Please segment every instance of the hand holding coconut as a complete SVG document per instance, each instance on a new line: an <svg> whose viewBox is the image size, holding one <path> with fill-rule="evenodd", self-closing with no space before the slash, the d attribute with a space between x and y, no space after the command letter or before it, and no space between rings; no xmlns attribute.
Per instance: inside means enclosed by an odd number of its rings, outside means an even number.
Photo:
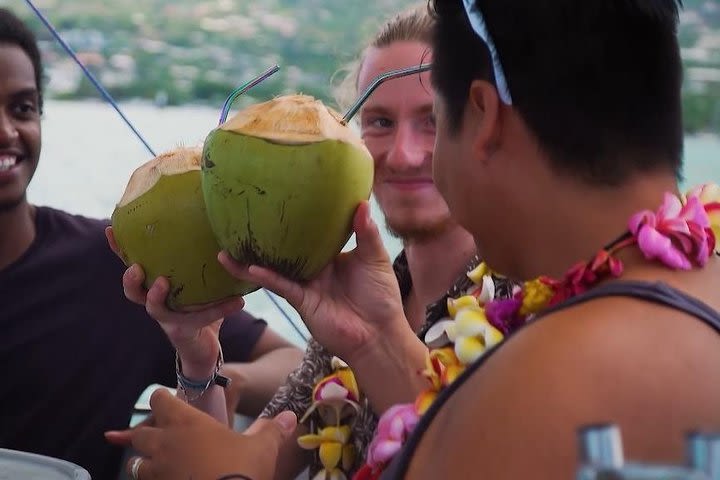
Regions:
<svg viewBox="0 0 720 480"><path fill-rule="evenodd" d="M168 279L162 276L157 277L147 290L145 287L146 281L145 273L139 264L132 264L124 273L122 282L125 295L129 300L145 307L149 315L158 322L177 352L178 357L183 367L183 376L194 379L206 379L213 375L220 352L219 331L224 317L241 309L244 305L243 297L234 297L229 300L214 303L204 307L187 307L185 312L173 311L167 307L170 285ZM224 393L213 385L209 390L218 390L218 392L205 395L196 402L196 406L208 412L220 421L227 422L229 418L225 406ZM111 249L122 258L121 252L114 238L112 227L108 227L105 232ZM180 389L179 395L185 396Z"/></svg>
<svg viewBox="0 0 720 480"><path fill-rule="evenodd" d="M410 366L422 363L426 349L415 335L405 318L398 285L390 259L383 245L377 226L371 218L369 203L362 202L355 213L353 225L358 245L354 250L340 254L311 281L301 283L289 279L267 268L240 264L224 251L219 256L220 263L236 278L258 284L285 298L299 313L316 340L334 354L344 359L354 370L366 393L377 410L382 412L393 400L406 399L421 391L424 386ZM390 376L394 381L390 384L386 381ZM378 371L387 372L380 377Z"/></svg>
<svg viewBox="0 0 720 480"><path fill-rule="evenodd" d="M211 228L224 252L218 258L235 278L265 287L286 298L299 312L317 340L353 366L360 377L367 371L369 386L365 392L379 408L400 399L413 398L416 392L414 372L402 371L411 359L424 355L424 350L404 318L398 285L388 256L375 225L370 218L368 203L374 175L374 161L361 139L351 128L343 124L339 115L311 97L290 95L248 107L210 133L203 146L202 186ZM407 378L408 382L398 381L391 389L377 378L377 369L386 367ZM338 256L354 229L358 245L355 251Z"/></svg>
<svg viewBox="0 0 720 480"><path fill-rule="evenodd" d="M201 148L189 147L167 152L144 164L134 171L123 195L112 215L112 227L106 231L110 246L129 268L124 275L123 282L126 296L132 301L145 306L149 314L156 319L178 351L186 374L198 378L205 378L212 373L219 352L218 333L221 319L245 306L240 295L258 288L229 276L217 262L216 256L220 248L210 228L201 189Z"/></svg>
<svg viewBox="0 0 720 480"><path fill-rule="evenodd" d="M229 300L218 302L201 307L188 307L182 312L172 310L167 307L167 302L170 291L170 283L167 278L161 276L156 278L149 289L145 289L146 277L140 264L133 264L126 271L122 278L124 293L129 300L145 307L149 315L157 321L172 343L180 352L184 367L193 370L208 370L212 372L219 349L218 334L220 326L224 317L243 308L244 304L242 297L234 297ZM109 245L117 255L121 255L113 234L112 227L107 227L106 232Z"/></svg>

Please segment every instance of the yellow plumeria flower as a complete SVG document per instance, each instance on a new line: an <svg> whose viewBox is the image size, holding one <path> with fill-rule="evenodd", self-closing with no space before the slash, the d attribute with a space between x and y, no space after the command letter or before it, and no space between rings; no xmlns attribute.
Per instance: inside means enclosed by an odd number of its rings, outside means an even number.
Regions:
<svg viewBox="0 0 720 480"><path fill-rule="evenodd" d="M476 297L471 295L466 295L460 297L456 299L448 298L447 303L448 312L451 317L455 317L459 311L466 309L477 310L481 310L481 308Z"/></svg>
<svg viewBox="0 0 720 480"><path fill-rule="evenodd" d="M425 369L420 373L429 380L431 385L430 389L436 391L440 389L442 385L441 384L442 364L436 359L432 357L432 352L428 352L430 353L426 356L426 362Z"/></svg>
<svg viewBox="0 0 720 480"><path fill-rule="evenodd" d="M343 444L347 443L351 432L350 427L346 425L343 425L338 427L332 426L323 428L316 434L310 434L304 435L298 438L298 444L305 449L314 449L319 447L322 443L329 442L338 442Z"/></svg>
<svg viewBox="0 0 720 480"><path fill-rule="evenodd" d="M466 336L476 336L482 334L484 331L484 326L488 324L487 318L483 310L461 310L455 317L455 338ZM453 340L453 335L449 335Z"/></svg>
<svg viewBox="0 0 720 480"><path fill-rule="evenodd" d="M465 364L470 364L482 356L486 349L486 347L482 338L475 336L469 336L467 337L462 337L458 338L455 344L455 349L461 361Z"/></svg>
<svg viewBox="0 0 720 480"><path fill-rule="evenodd" d="M466 274L474 284L480 285L484 276L491 275L492 273L490 269L485 262L482 262L472 270Z"/></svg>
<svg viewBox="0 0 720 480"><path fill-rule="evenodd" d="M554 294L555 293L552 288L539 279L535 279L524 284L522 305L519 313L523 316L536 313L544 309Z"/></svg>
<svg viewBox="0 0 720 480"><path fill-rule="evenodd" d="M318 434L312 434L304 435L298 438L298 444L301 448L309 450L319 448L319 457L324 468L322 476L316 478L345 478L344 473L336 467L342 463L343 467L351 465L354 460L355 452L354 447L348 444L351 433L350 427L346 425L338 427L327 427L320 430ZM336 475L343 475L339 477Z"/></svg>
<svg viewBox="0 0 720 480"><path fill-rule="evenodd" d="M453 347L447 347L434 350L430 353L430 356L438 359L444 367L440 380L441 386L446 386L453 382L462 372L465 368L458 359Z"/></svg>
<svg viewBox="0 0 720 480"><path fill-rule="evenodd" d="M444 366L448 367L452 365L457 364L458 360L456 356L452 347L439 348L441 349L432 350L429 354L430 358L435 358L439 360Z"/></svg>
<svg viewBox="0 0 720 480"><path fill-rule="evenodd" d="M429 408L438 396L438 391L432 389L428 389L420 394L415 401L415 408L418 414L419 415L423 415Z"/></svg>
<svg viewBox="0 0 720 480"><path fill-rule="evenodd" d="M415 405L416 410L420 415L424 414L436 398L439 392L457 378L464 368L459 361L452 346L440 348L429 351L426 357L426 368L422 371L422 375L430 381L431 386L416 398Z"/></svg>

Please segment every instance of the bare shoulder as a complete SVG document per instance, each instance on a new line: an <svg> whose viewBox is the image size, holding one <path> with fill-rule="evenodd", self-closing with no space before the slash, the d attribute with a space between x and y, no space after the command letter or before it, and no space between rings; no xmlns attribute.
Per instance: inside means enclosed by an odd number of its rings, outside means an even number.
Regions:
<svg viewBox="0 0 720 480"><path fill-rule="evenodd" d="M720 334L707 323L688 313L669 306L634 298L616 296L600 298L557 311L529 326L509 341L496 363L505 357L526 357L551 362L570 361L584 373L593 371L598 372L609 370L642 373L647 369L653 371L653 376L676 374L673 364L678 368L688 368L688 362L699 361L711 371L715 370L715 365L708 365L708 360L720 357ZM568 371L576 368L568 366Z"/></svg>
<svg viewBox="0 0 720 480"><path fill-rule="evenodd" d="M720 335L704 323L686 313L649 302L623 297L609 297L591 301L556 312L527 327L510 339L476 371L448 402L423 439L412 466L418 478L433 478L420 473L477 475L479 471L462 470L478 465L478 455L482 455L483 472L491 479L530 478L543 470L551 478L572 478L577 462L575 446L577 428L599 422L615 422L622 428L627 453L635 458L660 461L682 461L684 433L698 427L720 429ZM423 464L426 456L449 442L457 445L446 458L432 466ZM522 452L523 460L518 461L516 452Z"/></svg>

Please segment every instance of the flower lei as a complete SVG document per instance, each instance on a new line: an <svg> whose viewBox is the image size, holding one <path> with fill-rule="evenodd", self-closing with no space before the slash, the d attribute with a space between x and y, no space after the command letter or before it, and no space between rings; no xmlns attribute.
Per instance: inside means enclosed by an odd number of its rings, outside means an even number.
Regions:
<svg viewBox="0 0 720 480"><path fill-rule="evenodd" d="M313 390L313 401L311 406L300 421L305 422L313 412L318 411L322 426L314 429L314 432L298 438L298 444L301 448L309 450L318 449L318 454L323 468L314 476L312 480L346 480L348 473L355 462L356 453L354 445L350 442L352 433L352 425L360 409L360 393L353 373L347 365L337 357L333 357L331 364L334 372L319 380Z"/></svg>
<svg viewBox="0 0 720 480"><path fill-rule="evenodd" d="M365 464L352 480L369 480L378 479L440 392L450 384L470 365L520 327L533 319L536 314L551 306L558 304L591 288L603 279L621 276L624 264L613 255L620 250L636 244L647 260L657 260L672 269L687 270L705 265L715 250L715 241L720 233L720 187L714 184L697 186L681 198L666 192L662 206L655 212L644 210L632 216L628 225L628 233L599 252L591 261L578 263L569 269L560 281L543 276L524 283L514 291L511 299L495 299L490 269L483 263L467 274L475 285L457 299L448 299L448 311L451 318L439 321L426 334L425 341L429 348L425 368L421 373L428 381L429 387L417 397L414 403L396 405L387 410L380 418L375 436L370 445Z"/></svg>

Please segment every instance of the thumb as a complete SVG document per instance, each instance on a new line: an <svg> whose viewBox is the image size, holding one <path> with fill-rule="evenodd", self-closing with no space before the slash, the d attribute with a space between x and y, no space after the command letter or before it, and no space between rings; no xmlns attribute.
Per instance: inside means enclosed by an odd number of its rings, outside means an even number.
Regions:
<svg viewBox="0 0 720 480"><path fill-rule="evenodd" d="M363 201L356 210L353 222L353 226L356 236L357 247L356 250L358 254L364 261L375 262L389 262L389 258L382 241L378 227L371 217L370 212L370 205L368 201Z"/></svg>
<svg viewBox="0 0 720 480"><path fill-rule="evenodd" d="M127 260L125 259L121 250L118 245L116 240L114 236L113 230L111 226L107 226L104 232L109 246L114 253L122 260L127 264Z"/></svg>
<svg viewBox="0 0 720 480"><path fill-rule="evenodd" d="M265 437L270 441L277 444L278 447L292 436L297 426L297 416L291 411L283 411L272 419L261 418L257 420L242 434L257 437Z"/></svg>
<svg viewBox="0 0 720 480"><path fill-rule="evenodd" d="M158 388L150 397L150 404L155 421L158 426L163 427L180 424L198 414L204 414L204 412L197 410L173 394L167 388Z"/></svg>

